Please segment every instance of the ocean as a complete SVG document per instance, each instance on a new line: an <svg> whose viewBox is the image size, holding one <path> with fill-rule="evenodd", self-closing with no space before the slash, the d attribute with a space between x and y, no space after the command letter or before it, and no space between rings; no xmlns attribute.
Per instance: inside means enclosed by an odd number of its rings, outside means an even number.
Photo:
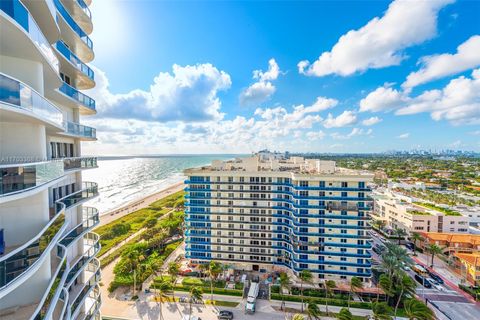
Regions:
<svg viewBox="0 0 480 320"><path fill-rule="evenodd" d="M173 155L169 156L116 157L98 158L98 168L83 171L83 181L90 181L98 183L100 195L86 204L95 207L99 210L101 215L111 210L159 191L185 179L182 173L184 169L206 165L217 159L222 160L232 159L240 155Z"/></svg>

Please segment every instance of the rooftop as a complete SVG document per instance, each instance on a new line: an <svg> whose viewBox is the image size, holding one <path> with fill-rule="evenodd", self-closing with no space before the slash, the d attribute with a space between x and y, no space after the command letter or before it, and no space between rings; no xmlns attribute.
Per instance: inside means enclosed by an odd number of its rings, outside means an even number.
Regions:
<svg viewBox="0 0 480 320"><path fill-rule="evenodd" d="M480 254L478 253L456 253L453 255L460 259L475 267L476 267L480 266Z"/></svg>
<svg viewBox="0 0 480 320"><path fill-rule="evenodd" d="M475 245L480 245L480 235L468 234L446 233L439 233L429 232L427 233L422 233L425 238L434 241L445 241L451 243L467 243Z"/></svg>

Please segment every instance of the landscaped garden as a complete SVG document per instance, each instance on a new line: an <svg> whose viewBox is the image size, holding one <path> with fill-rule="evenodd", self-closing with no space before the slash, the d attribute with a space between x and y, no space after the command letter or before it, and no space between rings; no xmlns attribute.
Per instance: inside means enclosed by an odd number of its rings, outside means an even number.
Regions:
<svg viewBox="0 0 480 320"><path fill-rule="evenodd" d="M460 216L462 215L458 212L454 210L446 208L441 207L430 203L422 202L414 202L414 204L422 207L434 210L440 212L444 213L447 216Z"/></svg>
<svg viewBox="0 0 480 320"><path fill-rule="evenodd" d="M184 277L180 285L176 283L175 290L182 291L189 291L191 287L195 287L194 286L203 288L205 292L210 291L211 286L211 282L207 279L203 279L195 277ZM215 280L213 283L213 294L219 294L235 296L243 296L243 283L235 283L235 289L226 289L226 282L223 280ZM172 280L167 276L163 275L155 278L152 287L154 289L162 282Z"/></svg>

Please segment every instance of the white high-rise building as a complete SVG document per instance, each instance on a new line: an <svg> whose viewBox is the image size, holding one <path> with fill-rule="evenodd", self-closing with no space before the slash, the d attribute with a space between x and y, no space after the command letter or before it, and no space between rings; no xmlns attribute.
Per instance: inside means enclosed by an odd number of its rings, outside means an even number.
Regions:
<svg viewBox="0 0 480 320"><path fill-rule="evenodd" d="M211 166L186 170L185 174L188 178L186 192L186 257L195 262L204 263L214 259L239 270L268 271L284 271L296 274L305 269L311 270L314 275L313 281L322 283L323 279L347 280L355 275L368 283L371 276L371 260L368 228L369 213L372 207L369 185L374 175L335 167L335 162L293 157L286 159L257 155L253 157L227 161L213 161Z"/></svg>
<svg viewBox="0 0 480 320"><path fill-rule="evenodd" d="M99 262L95 257L100 247L98 236L90 231L99 221L98 210L81 205L98 194L96 183L82 181L82 170L97 167L96 158L81 156L81 141L97 139L95 129L81 124L81 117L95 114L95 101L80 91L95 87L94 73L86 64L94 59L93 44L89 37L93 27L89 7L91 0L0 0L0 316L2 320L17 319L99 319L100 297L98 282L100 278Z"/></svg>

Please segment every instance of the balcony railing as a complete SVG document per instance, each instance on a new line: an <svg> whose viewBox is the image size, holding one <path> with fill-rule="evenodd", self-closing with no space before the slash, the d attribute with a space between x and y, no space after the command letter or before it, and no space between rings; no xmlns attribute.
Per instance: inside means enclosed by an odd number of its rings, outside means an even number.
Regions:
<svg viewBox="0 0 480 320"><path fill-rule="evenodd" d="M49 42L43 34L41 30L29 12L23 4L18 0L2 0L0 3L0 10L4 11L4 12L19 24L28 34L31 40L32 40L48 61L54 70L58 73L59 71L59 62L53 51Z"/></svg>
<svg viewBox="0 0 480 320"><path fill-rule="evenodd" d="M60 160L54 160L45 162L21 165L4 165L0 166L0 197L26 191L38 187L61 177L64 173L64 163Z"/></svg>
<svg viewBox="0 0 480 320"><path fill-rule="evenodd" d="M77 3L80 7L91 20L91 12L87 4L82 0L76 0Z"/></svg>
<svg viewBox="0 0 480 320"><path fill-rule="evenodd" d="M98 187L97 183L91 182L84 182L83 181L82 190L73 193L68 195L65 197L57 201L64 203L67 209L73 206L86 201L98 195Z"/></svg>
<svg viewBox="0 0 480 320"><path fill-rule="evenodd" d="M92 207L83 207L83 219L81 223L71 231L62 239L60 243L66 247L70 245L76 239L84 234L92 228L99 223L99 213L97 209ZM99 240L98 235L97 238L92 238L92 245L95 245Z"/></svg>
<svg viewBox="0 0 480 320"><path fill-rule="evenodd" d="M77 57L67 46L63 41L58 41L55 45L56 49L69 61L80 71L85 75L91 79L94 80L94 71L90 68Z"/></svg>
<svg viewBox="0 0 480 320"><path fill-rule="evenodd" d="M98 278L92 279L89 281L88 285L84 287L82 291L72 304L71 306L72 316L71 318L74 319L80 312L79 306L83 304L87 297L89 297L95 300L98 300L100 295L100 291L98 286L97 283L99 280L99 276Z"/></svg>
<svg viewBox="0 0 480 320"><path fill-rule="evenodd" d="M95 105L95 100L84 94L80 92L76 89L66 83L63 83L59 90L64 94L80 103L82 105L94 111L96 110Z"/></svg>
<svg viewBox="0 0 480 320"><path fill-rule="evenodd" d="M56 214L40 232L28 242L12 251L8 252L0 257L0 292L3 287L8 285L23 274L41 259L44 255L49 253L52 246L56 243L66 227L64 206L58 202L56 205Z"/></svg>
<svg viewBox="0 0 480 320"><path fill-rule="evenodd" d="M88 36L82 29L74 20L59 0L54 0L55 5L58 11L63 18L72 29L80 38L90 49L93 49L93 44L91 40Z"/></svg>
<svg viewBox="0 0 480 320"><path fill-rule="evenodd" d="M56 107L41 95L33 89L25 84L4 74L0 73L0 102L33 113L38 118L54 124L59 127L63 127L63 113ZM0 5L4 2L0 1Z"/></svg>
<svg viewBox="0 0 480 320"><path fill-rule="evenodd" d="M66 133L77 136L79 136L92 139L96 139L96 129L88 126L78 124L78 123L68 121L65 125Z"/></svg>
<svg viewBox="0 0 480 320"><path fill-rule="evenodd" d="M97 162L97 158L95 157L77 157L75 158L65 158L63 159L64 165L64 170L84 169L96 168L98 167Z"/></svg>

